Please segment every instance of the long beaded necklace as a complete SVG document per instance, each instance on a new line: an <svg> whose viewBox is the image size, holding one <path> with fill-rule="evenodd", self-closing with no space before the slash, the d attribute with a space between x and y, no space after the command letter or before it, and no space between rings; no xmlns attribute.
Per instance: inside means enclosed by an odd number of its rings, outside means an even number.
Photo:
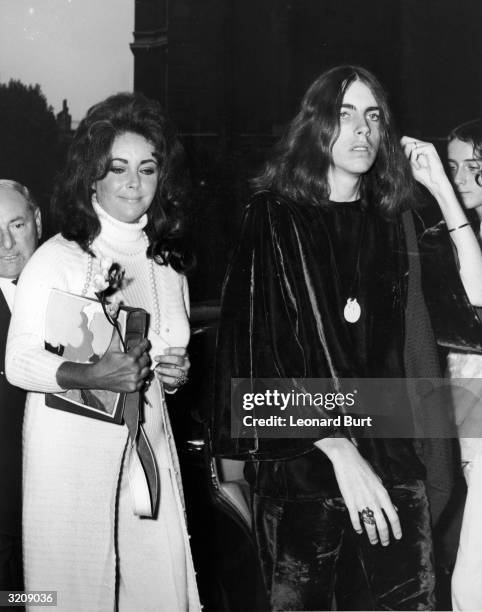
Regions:
<svg viewBox="0 0 482 612"><path fill-rule="evenodd" d="M147 259L148 269L149 286L153 308L153 324L152 328L157 335L160 335L161 322L159 298L157 289L157 285L154 268L155 263L152 257ZM93 281L94 257L88 253L88 259L86 279L82 292L82 296L86 296ZM126 254L107 242L103 237L99 240L104 243L109 249L121 255L130 257L140 254L140 249L135 252ZM147 236L143 233L143 238L145 245L144 252L149 244ZM102 253L97 248L96 257L99 261L103 259Z"/></svg>

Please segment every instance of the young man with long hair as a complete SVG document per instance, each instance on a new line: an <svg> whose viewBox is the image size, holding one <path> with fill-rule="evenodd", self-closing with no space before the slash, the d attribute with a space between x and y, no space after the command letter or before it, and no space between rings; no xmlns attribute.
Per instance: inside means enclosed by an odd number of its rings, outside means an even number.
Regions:
<svg viewBox="0 0 482 612"><path fill-rule="evenodd" d="M315 439L293 438L231 437L231 378L330 378L336 385L349 378L408 379L439 376L436 348L421 289L415 230L410 210L417 201L413 175L396 132L383 88L371 73L360 67L340 66L323 73L308 89L295 116L255 184L255 194L246 211L242 235L226 276L218 342L217 389L212 433L217 454L248 459L253 496L254 527L272 610L331 610L336 576L341 566L341 549L351 550L364 581L364 595L346 592L336 603L339 609L434 609L434 579L431 527L443 508L450 488L450 452L443 441L376 437L366 427L363 435L342 427L326 426ZM403 419L410 424L416 420L415 402L407 390Z"/></svg>

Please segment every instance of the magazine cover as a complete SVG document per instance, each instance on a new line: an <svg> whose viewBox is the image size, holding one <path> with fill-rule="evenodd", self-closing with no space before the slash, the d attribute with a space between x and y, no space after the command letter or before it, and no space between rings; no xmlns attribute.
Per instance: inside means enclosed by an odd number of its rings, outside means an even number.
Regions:
<svg viewBox="0 0 482 612"><path fill-rule="evenodd" d="M46 320L45 341L47 350L64 357L69 361L80 363L95 363L102 357L115 337L116 332L107 318L99 301L75 295L54 288L51 293L48 304ZM123 414L126 398L125 394L102 390L81 389L77 390L68 390L60 394L46 394L46 406L68 411L81 415L108 421L119 424L123 422ZM132 309L120 307L117 320L123 339L132 334L132 330L138 332L139 339L144 337L147 324L147 313L141 309Z"/></svg>
<svg viewBox="0 0 482 612"><path fill-rule="evenodd" d="M482 610L482 526L482 253L481 0L0 0L0 606L83 612L272 612L294 610ZM123 301L145 312L120 308L119 324L131 351L108 351L114 332L97 301L83 298L108 259L124 271ZM78 375L64 393L56 353L74 364L101 364L99 390L84 389Z"/></svg>

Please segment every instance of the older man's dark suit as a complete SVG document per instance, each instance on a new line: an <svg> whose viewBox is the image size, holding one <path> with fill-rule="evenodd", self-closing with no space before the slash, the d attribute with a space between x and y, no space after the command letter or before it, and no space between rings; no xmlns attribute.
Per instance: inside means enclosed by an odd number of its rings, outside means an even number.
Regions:
<svg viewBox="0 0 482 612"><path fill-rule="evenodd" d="M5 377L5 352L8 328L10 319L10 312L3 293L0 288L0 446L0 590L23 590L21 556L21 497L22 475L22 428L25 399L25 392L11 385Z"/></svg>

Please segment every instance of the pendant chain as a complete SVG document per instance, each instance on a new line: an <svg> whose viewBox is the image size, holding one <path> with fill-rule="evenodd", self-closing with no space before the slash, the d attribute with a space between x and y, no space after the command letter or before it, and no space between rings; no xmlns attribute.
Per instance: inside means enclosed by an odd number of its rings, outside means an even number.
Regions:
<svg viewBox="0 0 482 612"><path fill-rule="evenodd" d="M361 308L357 298L360 288L360 276L361 278L360 263L361 254L367 221L367 213L366 211L361 214L363 214L357 247L357 256L354 274L349 291L343 313L345 320L350 323L356 323L359 319L361 315Z"/></svg>

